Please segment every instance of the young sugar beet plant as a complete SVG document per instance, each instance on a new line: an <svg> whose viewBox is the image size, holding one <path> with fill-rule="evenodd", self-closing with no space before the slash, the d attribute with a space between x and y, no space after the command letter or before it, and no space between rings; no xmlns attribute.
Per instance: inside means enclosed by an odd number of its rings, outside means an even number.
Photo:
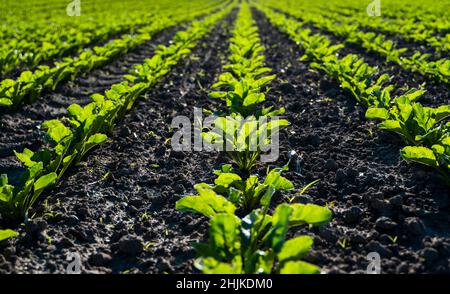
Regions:
<svg viewBox="0 0 450 294"><path fill-rule="evenodd" d="M78 163L89 150L107 140L105 133L109 132L114 126L115 121L124 115L141 93L153 85L164 75L182 58L187 55L201 37L209 31L217 21L229 13L234 5L230 6L200 21L193 22L187 31L176 34L170 46L160 46L152 58L137 66L126 77L129 81L114 85L104 95L98 94L92 94L92 102L84 107L74 104L68 108L69 117L59 120L49 120L42 125L47 131L46 137L49 147L36 152L26 149L21 153L16 153L17 157L25 165L26 170L21 176L20 184L15 187L9 184L7 176L2 174L0 185L0 213L3 219L11 222L15 222L27 219L29 211L36 202L43 191L58 181L69 167Z"/></svg>
<svg viewBox="0 0 450 294"><path fill-rule="evenodd" d="M339 82L342 88L349 90L361 105L368 108L366 118L381 121L380 128L399 134L409 146L402 149L401 154L406 160L420 163L437 169L448 184L450 176L448 165L449 152L448 143L449 124L444 122L449 115L449 106L445 105L435 108L424 107L416 101L424 94L425 90L411 89L398 97L391 97L390 93L393 87L384 85L390 78L386 75L382 75L376 78L377 70L371 67L356 55L351 54L339 59L335 53L340 49L339 45L332 45L328 38L318 35L311 35L309 30L302 29L303 23L295 21L262 6L256 6L266 14L271 22L290 37L306 51L303 58L313 61L312 66L323 71Z"/></svg>
<svg viewBox="0 0 450 294"><path fill-rule="evenodd" d="M216 91L210 92L210 97L224 100L229 108L231 113L238 113L245 117L249 115L269 115L270 109L264 109L261 111L257 111L257 107L266 99L262 89L277 76L268 74L272 70L264 66L264 56L262 53L264 49L261 44L257 29L251 16L251 13L246 3L244 3L237 19L235 28L232 32L233 36L230 40L230 49L229 64L224 66L225 72L220 75L217 83L212 86Z"/></svg>
<svg viewBox="0 0 450 294"><path fill-rule="evenodd" d="M361 31L358 24L342 21L342 17L335 12L328 13L324 14L323 9L312 12L307 10L298 10L288 7L277 1L273 1L268 6L294 17L299 18L304 22L312 24L319 29L323 29L339 37L343 38L344 42L357 45L370 52L373 52L386 58L386 61L395 63L407 70L415 71L447 83L450 81L450 59L444 58L434 61L426 60L432 55L415 52L412 58L408 58L402 55L409 49L405 48L397 48L396 43L387 39L385 35L378 33Z"/></svg>
<svg viewBox="0 0 450 294"><path fill-rule="evenodd" d="M158 17L149 25L139 29L137 35L125 35L119 39L115 39L102 46L97 46L92 49L86 50L76 57L68 57L59 62L55 62L55 67L44 66L40 66L34 72L28 71L24 71L16 80L8 79L1 81L0 86L0 107L17 107L22 103L28 104L34 102L44 90L52 89L53 90L62 82L75 79L78 75L92 71L92 70L103 66L117 57L126 53L150 40L154 34L181 22L188 21L206 13L210 12L211 8L205 9L186 15L184 7L166 16Z"/></svg>
<svg viewBox="0 0 450 294"><path fill-rule="evenodd" d="M349 54L340 59L338 55L339 50L344 46L342 44L332 45L330 39L325 36L318 34L312 34L310 29L303 28L304 23L294 20L272 10L259 5L256 7L264 12L271 22L300 46L305 52L301 59L311 61L311 66L325 72L328 75L338 81L342 88L348 90L361 105L368 107L376 103L377 97L382 91L385 83L390 79L386 74L376 77L377 70L365 63L363 59L353 54Z"/></svg>
<svg viewBox="0 0 450 294"><path fill-rule="evenodd" d="M203 133L204 141L213 145L220 146L221 150L225 150L241 171L248 174L264 148L275 134L288 125L287 120L270 120L270 118L283 114L284 108L274 110L270 107L264 108L260 107L265 100L264 88L276 75L267 75L272 70L264 66L264 55L260 54L265 50L261 44L257 29L252 18L248 5L244 3L236 21L236 25L233 31L233 36L230 40L230 49L229 64L224 66L225 72L220 75L217 83L212 86L215 90L210 93L211 98L220 99L226 102L229 112L226 117L218 117L214 123L216 130Z"/></svg>
<svg viewBox="0 0 450 294"><path fill-rule="evenodd" d="M450 116L450 105L444 105L436 108L426 107L415 101L423 94L423 91L407 93L394 99L391 106L388 102L382 107L381 105L369 108L366 112L366 118L380 121L380 128L397 134L403 139L405 143L412 146L404 147L401 151L402 157L408 160L429 166L436 169L440 174L446 184L450 185L450 147L450 122L447 121ZM388 91L385 94L386 101L391 101L390 96Z"/></svg>
<svg viewBox="0 0 450 294"><path fill-rule="evenodd" d="M284 113L284 109L274 110L260 106L266 97L261 88L276 76L265 76L270 70L264 66L263 49L247 3L242 1L230 46L232 54L229 59L230 63L223 68L227 71L219 76L219 82L213 86L221 90L210 93L212 98L219 98L225 101L229 111L216 119L215 124L219 132L210 131L202 134L206 142L234 148L228 155L238 169L227 163L221 169L214 171L216 178L213 184L202 183L195 185L196 195L182 197L175 205L178 210L197 213L209 218L209 242L193 245L199 254L195 266L204 273L213 274L224 273L247 274L292 273L303 274L320 272L319 267L300 260L307 254L314 240L308 236L298 236L291 239L286 238L289 228L305 224L314 225L323 225L331 219L331 212L328 208L310 204L281 204L274 208L272 214L271 201L276 192L294 189L294 184L280 174L287 169L287 165L281 168L268 169L264 179L250 173L260 154L260 150L253 151L250 147L258 143L258 136L249 136L269 129L269 134L263 141L270 140L274 132L289 124L286 120L273 124L267 123L259 124L257 119L272 117ZM247 114L251 118L244 119Z"/></svg>
<svg viewBox="0 0 450 294"><path fill-rule="evenodd" d="M447 134L442 137L439 142L435 144L430 147L418 146L408 146L404 147L401 151L401 155L407 160L415 162L432 168L438 171L440 176L446 184L450 186L450 124L447 124Z"/></svg>
<svg viewBox="0 0 450 294"><path fill-rule="evenodd" d="M309 204L281 204L276 207L273 214L269 215L269 207L275 188L271 184L266 190L261 199L261 208L255 209L241 219L234 213L236 209L235 205L224 197L216 194L210 188L198 188L201 199L210 197L209 209L200 208L194 210L210 218L209 239L208 243L194 245L199 255L196 265L203 273L214 274L226 273L243 274L268 274L272 273L291 274L312 274L321 272L318 267L309 263L299 260L307 254L314 241L308 236L298 236L288 240L286 236L290 228L306 224L318 226L327 223L331 217L331 211L327 208Z"/></svg>
<svg viewBox="0 0 450 294"><path fill-rule="evenodd" d="M287 165L282 168L276 168L267 171L265 179L261 182L257 175L252 175L244 180L241 176L236 173L232 166L227 164L222 166L222 169L213 172L217 177L212 185L205 183L201 183L194 186L199 195L193 196L187 196L178 201L176 205L177 209L195 211L209 216L213 216L207 211L216 211L215 202L217 196L221 196L225 198L234 205L238 207L242 207L245 211L250 211L256 207L260 207L264 197L270 197L277 191L289 190L294 189L293 183L281 175L282 172L288 169ZM208 193L203 192L208 191Z"/></svg>
<svg viewBox="0 0 450 294"><path fill-rule="evenodd" d="M268 151L274 145L278 143L278 134L280 129L289 125L288 121L284 119L267 120L268 116L259 116L258 120L255 116L251 116L244 118L240 113L232 113L226 117L218 117L214 122L214 130L202 134L204 142L209 144L219 150L224 150L232 161L233 161L241 172L248 175L258 159L264 151ZM269 115L273 115L280 111L272 111Z"/></svg>

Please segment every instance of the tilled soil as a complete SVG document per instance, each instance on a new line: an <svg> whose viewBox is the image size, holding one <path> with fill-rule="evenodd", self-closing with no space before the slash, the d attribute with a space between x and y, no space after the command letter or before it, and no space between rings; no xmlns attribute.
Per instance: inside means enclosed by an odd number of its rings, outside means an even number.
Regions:
<svg viewBox="0 0 450 294"><path fill-rule="evenodd" d="M399 152L403 144L396 136L382 132L364 118L364 109L356 105L354 99L321 74L311 71L308 63L299 61L302 51L285 36L277 31L262 14L254 11L266 48L266 63L279 77L271 85L270 95L273 101L282 97L288 119L292 124L280 139L282 154L280 165L287 161L286 152L293 150L299 154L298 163L293 162L289 176L299 187L320 178L319 183L308 190L307 195L299 197L298 201L330 206L333 212L333 221L326 227L312 231L305 229L298 232L312 234L315 240L314 249L307 259L321 266L325 273L365 273L369 262L366 254L377 251L381 256L381 269L383 273L450 273L450 189L443 185L433 172L402 161Z"/></svg>
<svg viewBox="0 0 450 294"><path fill-rule="evenodd" d="M349 54L355 54L364 59L367 64L378 69L378 75L387 74L391 77L390 84L395 85L392 93L393 97L401 95L409 89L414 88L418 89L422 88L428 91L421 97L419 102L423 103L425 106L434 107L450 103L449 86L443 82L439 81L428 76L425 76L420 73L406 70L402 68L397 64L392 62L387 62L385 57L375 52L370 52L358 44L346 43L344 39L333 34L332 32L320 29L310 24L305 24L304 27L311 30L313 33L323 35L329 38L333 44L343 44L346 46L338 51L341 58ZM409 44L409 49L413 49L413 44ZM276 11L290 17L289 15L280 11Z"/></svg>
<svg viewBox="0 0 450 294"><path fill-rule="evenodd" d="M82 105L88 104L91 101L90 96L95 93L100 93L102 94L114 84L124 81L123 76L128 73L133 66L139 64L143 63L145 59L151 57L157 45L162 44L168 45L175 32L183 28L179 26L170 28L157 34L148 42L100 69L95 70L86 76L79 76L75 80L60 85L56 91L44 94L39 100L32 104L23 106L17 111L0 114L0 174L4 173L8 171L10 175L10 180L14 183L16 179L15 175L21 174L21 165L15 157L14 151L21 152L24 148L28 148L34 151L40 150L45 143L43 139L44 130L39 129L43 122L50 119L57 119L67 115L67 107L75 103ZM17 172L11 173L12 169Z"/></svg>
<svg viewBox="0 0 450 294"><path fill-rule="evenodd" d="M236 14L235 10L209 34L201 40L188 59L180 61L164 81L146 94L149 100L141 100L111 136L111 141L91 153L81 167L76 168L54 189L47 193L48 198L40 217L25 225L21 232L21 237L5 246L0 252L0 272L30 273L53 272L65 272L70 262L65 259L77 253L82 263L83 271L91 273L119 273L126 272L137 273L192 272L194 252L189 243L203 238L207 223L205 219L182 214L175 210L175 201L187 193L192 193L194 183L211 179L213 167L222 161L218 154L172 152L168 139L173 135L169 128L172 120L176 115L184 115L193 120L194 106L208 108L213 104L206 92L220 71L222 62L227 53L230 28Z"/></svg>
<svg viewBox="0 0 450 294"><path fill-rule="evenodd" d="M169 143L174 131L170 127L173 116L184 115L192 119L194 106L216 110L222 105L208 98L208 91L228 54L230 30L236 11L200 42L188 59L182 60L164 80L146 94L147 100L141 100L112 134L109 142L93 151L80 166L72 169L57 187L43 195L47 199L37 213L38 217L19 228L20 236L0 244L0 273L63 273L69 267L71 254L78 254L84 271L90 273L198 273L193 266L195 253L190 244L206 238L207 218L175 211L175 202L183 196L194 192L193 185L200 182L212 182L214 170L227 160L218 153L174 152ZM398 153L403 144L397 137L378 130L374 124L364 120L364 110L356 104L353 98L320 73L311 71L309 63L298 61L303 52L283 34L273 27L262 14L254 11L265 48L266 63L278 77L270 86L266 103L286 107L286 117L292 124L280 137L280 159L270 166L279 166L288 162L287 153L293 150L299 155L291 161L290 171L285 174L299 188L316 179L321 180L303 195L296 197L294 202L328 205L333 212L333 222L321 228L303 228L293 231L291 235L310 234L315 241L307 260L320 266L325 273L365 273L369 262L367 256L371 251L381 254L381 273L450 273L450 189L444 186L432 171L404 162ZM259 165L258 171L265 171L265 166ZM274 202L288 201L285 197Z"/></svg>

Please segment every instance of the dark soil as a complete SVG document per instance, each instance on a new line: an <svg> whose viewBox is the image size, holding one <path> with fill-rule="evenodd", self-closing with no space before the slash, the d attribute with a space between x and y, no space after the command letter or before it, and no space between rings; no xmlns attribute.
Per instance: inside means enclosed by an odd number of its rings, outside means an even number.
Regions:
<svg viewBox="0 0 450 294"><path fill-rule="evenodd" d="M295 233L311 233L315 238L314 250L307 259L321 266L325 273L365 273L368 263L367 254L374 251L381 255L381 269L383 273L450 273L450 189L443 185L433 172L407 163L401 159L399 151L403 143L396 137L378 130L372 123L364 121L364 109L354 104L354 100L323 75L310 71L309 64L298 60L303 53L297 46L270 24L262 14L254 11L266 48L266 64L278 74L278 79L272 83L270 95L274 101L282 97L287 110L286 115L292 125L284 134L284 138L280 138L282 155L279 165L287 161L286 155L291 149L299 154L298 164L293 163L289 175L298 188L317 179L321 182L307 191L307 195L299 197L297 201L330 206L333 211L333 220L330 225L312 232L306 228ZM346 246L339 246L338 240L342 245L345 239Z"/></svg>
<svg viewBox="0 0 450 294"><path fill-rule="evenodd" d="M174 209L177 200L194 192L193 185L200 182L212 182L214 170L227 160L221 154L197 152L174 152L170 145L172 119L178 115L187 116L192 122L194 106L213 110L220 109L221 104L208 98L208 90L220 72L228 53L230 30L236 11L202 40L187 59L181 61L164 80L146 94L147 99L140 100L112 134L109 142L94 150L79 167L73 168L57 186L43 195L46 200L36 212L36 218L18 228L20 236L0 244L0 273L64 273L71 261L66 258L75 253L80 257L83 273L198 273L193 266L195 254L190 243L206 239L207 219L194 215L180 213ZM299 155L292 160L286 176L293 181L298 189L316 179L321 181L303 195L295 198L294 202L328 205L333 211L333 222L321 228L299 228L290 235L308 234L314 237L314 247L306 259L320 266L325 273L365 273L369 262L366 255L372 251L381 254L381 273L450 273L450 189L442 184L434 172L405 162L400 157L401 142L397 137L378 130L374 124L364 120L364 110L356 104L354 99L321 73L311 71L310 64L298 60L303 53L298 46L272 26L261 13L253 11L265 46L266 63L278 77L270 86L266 103L286 108L286 117L292 124L280 137L280 159L270 166L280 166L288 161L287 154L293 150ZM22 114L29 125L11 115L25 139L19 142L31 141L31 146L42 144L39 137L35 138L26 131L37 126L31 122L45 110L32 110ZM89 93L100 91L95 85L104 79L97 75L98 81L90 77L85 89ZM0 173L14 169L10 159L6 159ZM3 127L13 137L14 122ZM289 201L284 193L276 202ZM5 143L14 144L14 140L2 137ZM256 171L263 172L266 168L261 164ZM63 101L61 108L70 104Z"/></svg>
<svg viewBox="0 0 450 294"><path fill-rule="evenodd" d="M182 214L175 210L175 202L187 193L193 193L193 185L201 181L211 181L213 167L224 161L216 154L173 152L167 138L173 137L170 128L171 120L177 115L186 115L192 122L194 106L208 108L214 103L208 98L207 91L220 71L220 65L226 57L231 24L235 16L235 10L207 36L201 40L188 59L180 61L164 81L146 94L147 100L141 100L111 136L111 141L92 152L81 166L76 168L54 189L43 196L50 196L37 217L21 229L21 237L7 242L0 251L0 272L16 273L65 272L69 263L66 259L72 252L80 255L83 271L91 273L116 273L127 272L138 273L193 272L193 259L195 255L190 243L203 238L208 220L195 216Z"/></svg>
<svg viewBox="0 0 450 294"><path fill-rule="evenodd" d="M5 173L7 170L13 182L17 179L13 176L19 174L21 170L21 165L15 157L14 150L21 152L24 148L28 148L34 151L40 150L45 142L43 141L44 131L39 128L44 121L51 119L57 119L67 115L67 107L75 103L82 105L88 104L91 101L90 96L95 93L103 93L107 90L114 84L119 83L124 80L123 76L128 73L133 66L141 63L147 58L151 57L157 45L162 44L168 44L175 32L183 28L180 26L168 29L155 35L153 39L125 55L115 60L101 69L94 70L87 76L79 76L75 80L60 85L56 91L50 93L46 93L35 103L29 105L25 105L17 111L6 113L0 116L0 174ZM12 170L16 170L16 172L10 173Z"/></svg>
<svg viewBox="0 0 450 294"><path fill-rule="evenodd" d="M443 58L446 53L444 52L437 52L437 50L431 46L425 41L421 42L413 39L408 39L408 36L403 35L396 32L389 31L377 29L361 25L359 25L359 30L367 33L372 32L378 34L385 35L388 40L392 40L397 44L397 48L409 48L405 55L410 56L417 50L423 54L427 53L431 54L433 59ZM346 19L348 16L342 14L338 14L339 18ZM343 23L355 23L350 20L344 20Z"/></svg>
<svg viewBox="0 0 450 294"><path fill-rule="evenodd" d="M83 47L76 46L66 51L60 56L51 60L43 60L37 65L32 67L25 65L26 64L21 65L11 72L7 74L4 78L17 79L23 71L28 70L32 71L37 69L38 65L44 65L52 67L55 66L55 61L59 61L66 57L80 54L83 51L87 49L92 49L97 46L104 46L109 42L115 39L121 38L128 34L134 34L137 30L146 26L146 23L132 28L131 27L125 28L113 34L111 34L102 38L94 40L82 46Z"/></svg>
<svg viewBox="0 0 450 294"><path fill-rule="evenodd" d="M364 59L366 63L373 67L377 67L380 75L387 73L391 78L391 84L395 85L392 94L398 96L404 93L409 89L414 88L423 88L428 91L420 98L420 102L427 106L434 107L446 104L450 104L450 97L448 94L450 87L445 83L421 74L417 72L412 72L401 68L398 64L391 62L387 62L385 57L375 52L370 52L358 44L348 43L342 38L335 35L332 32L321 29L309 24L305 24L305 28L309 29L314 33L326 36L331 40L333 44L345 44L345 47L339 50L339 54L342 58L348 54L355 54ZM409 49L415 49L414 44L409 44ZM289 17L286 13L280 12Z"/></svg>

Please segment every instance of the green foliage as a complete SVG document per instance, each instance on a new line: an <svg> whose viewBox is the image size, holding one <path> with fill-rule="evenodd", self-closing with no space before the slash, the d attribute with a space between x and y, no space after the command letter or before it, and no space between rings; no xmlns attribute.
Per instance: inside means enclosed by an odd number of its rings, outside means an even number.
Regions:
<svg viewBox="0 0 450 294"><path fill-rule="evenodd" d="M302 58L312 60L312 66L326 73L340 83L341 87L350 91L360 104L368 108L366 112L366 118L381 121L380 128L399 134L407 144L412 145L403 150L402 154L405 159L425 164L437 169L447 182L450 175L447 167L446 148L440 145L449 135L449 124L444 122L449 116L450 106L446 105L435 108L425 107L415 101L424 94L424 90L411 89L398 97L391 97L392 86L385 85L390 78L386 74L380 75L377 68L371 67L356 55L350 54L339 59L338 53L339 47L333 46L328 38L319 34L312 35L310 30L303 27L304 23L311 23L344 38L346 42L358 44L366 49L380 54L386 57L388 61L394 62L411 71L418 71L423 74L434 77L445 82L449 82L450 62L446 57L435 61L428 61L429 54L422 54L418 52L407 58L403 56L404 48L397 49L395 43L386 39L383 35L379 34L361 32L357 24L337 22L332 13L326 14L331 17L321 17L322 11L318 8L316 14L300 9L295 10L275 1L267 0L265 5L257 4L257 8L263 11L274 25L283 31L306 52ZM273 10L276 9L298 17L303 21L295 20ZM299 2L294 5L303 6L306 2ZM430 36L424 36L424 41Z"/></svg>
<svg viewBox="0 0 450 294"><path fill-rule="evenodd" d="M55 62L55 67L43 66L39 66L34 72L28 71L23 71L17 80L5 79L0 84L0 106L11 107L17 107L24 103L28 104L34 102L41 94L45 90L53 90L62 82L73 79L83 73L87 73L95 69L103 66L109 62L150 40L152 35L167 28L187 20L191 20L198 16L210 11L210 7L204 9L200 9L194 13L190 14L186 14L184 9L174 11L172 17L164 16L158 17L145 26L137 30L137 34L130 35L126 34L121 37L111 41L102 46L96 46L92 49L88 49L82 52L76 57L67 57L60 61ZM162 62L160 56L172 56L173 51L181 55L186 54L176 48L185 40L180 40L175 38L175 43L167 48L160 46L152 60L154 60L141 66L146 68L142 69L137 67L138 74L126 76L134 83L139 83L149 78L149 74L157 72L162 76L168 72L158 69L157 66L168 65L168 61ZM158 77L152 77L155 81Z"/></svg>
<svg viewBox="0 0 450 294"><path fill-rule="evenodd" d="M218 81L211 87L217 90L210 93L210 97L224 100L231 113L238 113L243 116L254 115L262 115L258 108L265 100L265 94L263 89L275 78L275 75L268 75L272 70L264 66L263 46L261 44L257 29L251 16L250 10L246 4L243 4L238 16L235 27L233 30L233 36L230 40L230 49L229 64L224 66L224 72L219 76Z"/></svg>
<svg viewBox="0 0 450 294"><path fill-rule="evenodd" d="M46 121L41 127L47 131L45 138L47 147L37 152L26 149L21 153L16 152L17 157L27 169L21 176L20 184L15 187L9 185L7 176L2 176L0 191L0 212L3 218L9 220L19 220L28 216L28 212L37 201L43 190L51 186L62 177L68 168L79 163L86 154L94 147L104 143L107 139L105 133L110 131L114 126L114 122L128 111L142 92L150 87L173 67L182 57L186 56L199 39L211 29L214 24L231 10L233 6L228 6L227 8L209 16L201 22L193 22L187 32L177 34L172 45L168 47L162 47L157 50L154 58L146 60L145 65L149 65L145 76L140 76L140 71L132 70L131 75L136 76L135 80L140 82L130 85L127 81L114 85L102 95L94 93L91 97L93 101L84 107L74 104L68 107L68 117L63 119ZM151 67L153 60L158 60L158 67Z"/></svg>
<svg viewBox="0 0 450 294"><path fill-rule="evenodd" d="M224 273L247 274L268 274L272 273L293 274L315 274L320 272L318 267L303 261L298 260L306 256L313 242L312 238L308 236L298 236L288 240L286 236L289 229L304 224L320 225L329 222L332 213L327 209L319 206L298 204L294 205L282 204L276 207L273 215L268 214L267 209L256 209L241 219L234 215L228 214L218 214L212 217L210 221L209 239L208 243L196 244L195 247L200 258L195 264L203 273L216 274ZM306 209L309 213L308 217L303 213Z"/></svg>
<svg viewBox="0 0 450 294"><path fill-rule="evenodd" d="M399 134L407 144L417 145L424 144L430 147L437 142L448 129L442 121L444 119L450 116L450 105L444 105L437 108L424 107L418 102L414 102L423 92L413 91L395 99L394 104L391 109L379 108L369 108L366 113L366 119L373 119L381 121L380 128Z"/></svg>
<svg viewBox="0 0 450 294"><path fill-rule="evenodd" d="M265 114L267 116L260 116L259 119L253 116L245 118L239 114L233 113L229 116L216 118L214 122L214 129L210 131L202 133L203 140L220 151L226 151L228 155L242 172L248 173L254 165L261 153L268 150L273 142L272 140L274 135L279 133L279 131L289 125L288 121L284 119L270 119L271 116L279 114L280 110Z"/></svg>
<svg viewBox="0 0 450 294"><path fill-rule="evenodd" d="M371 67L356 55L350 54L340 59L333 55L321 61L321 63L313 63L312 66L322 70L331 77L340 82L342 88L350 91L359 103L366 107L367 107L373 104L378 100L375 97L383 92L383 84L390 79L387 73L376 78L376 69Z"/></svg>
<svg viewBox="0 0 450 294"><path fill-rule="evenodd" d="M267 0L261 8L269 15L272 9L279 10L294 17L301 19L301 23L307 23L319 29L327 31L336 36L342 38L344 42L355 45L386 58L387 62L395 63L407 70L417 72L450 84L450 59L444 58L433 61L429 61L430 53L423 54L417 51L406 54L408 48L397 48L397 44L382 33L376 33L372 31L367 32L367 29L360 26L371 27L378 31L386 31L390 34L397 34L399 30L410 30L414 32L404 37L427 42L439 50L449 50L446 41L450 36L436 37L436 33L423 26L419 26L415 23L408 23L406 27L394 26L385 26L386 22L374 26L375 19L365 17L357 17L354 10L343 17L338 11L342 11L342 7L334 7L334 9L323 9L313 4L307 4L303 2L298 2L287 5L281 1ZM337 51L341 45L331 46L328 38L320 35L306 36L299 30L295 31L287 29L296 39L300 39L300 45L305 48L307 59L324 61L325 56L333 56L333 51ZM304 32L310 29L303 29ZM293 25L290 21L288 25ZM411 57L404 56L409 54Z"/></svg>
<svg viewBox="0 0 450 294"><path fill-rule="evenodd" d="M289 125L287 120L267 120L284 113L284 109L272 111L272 107L266 108L259 107L266 99L261 90L275 76L262 76L271 70L264 66L262 48L247 2L242 2L231 41L229 64L224 66L225 72L219 76L219 81L212 87L220 90L211 93L210 97L225 100L229 111L228 115L216 118L214 122L214 129L202 133L203 140L220 151L226 151L237 167L237 171L229 164L223 165L221 169L215 171L216 177L213 184L202 183L195 185L197 195L183 197L175 203L178 210L197 213L210 218L208 242L194 245L199 257L195 265L205 274L222 274L319 273L319 267L300 260L308 253L313 241L310 236L300 236L287 240L286 236L289 228L305 224L322 225L331 219L331 211L327 208L309 204L282 204L276 207L273 214L268 214L272 199L276 192L294 189L293 183L280 174L287 169L287 165L281 168L268 169L264 179L250 174L250 170L263 150L280 130ZM245 213L249 213L242 218L237 216Z"/></svg>
<svg viewBox="0 0 450 294"><path fill-rule="evenodd" d="M404 147L401 151L401 155L407 160L415 162L438 170L445 183L450 186L450 136L446 135L437 143L431 146L431 148L420 146L408 146ZM450 126L448 126L449 131L450 130Z"/></svg>
<svg viewBox="0 0 450 294"><path fill-rule="evenodd" d="M18 233L12 230L8 229L2 230L0 228L0 242L4 240L18 236Z"/></svg>
<svg viewBox="0 0 450 294"><path fill-rule="evenodd" d="M209 199L226 199L235 206L244 208L247 212L257 207L268 205L268 202L276 191L290 190L294 188L293 183L280 174L287 169L287 165L282 168L275 168L268 171L266 176L262 183L257 175L252 175L245 179L235 173L231 166L225 164L221 170L216 170L215 173L217 177L214 181L213 185L202 183L194 185L200 196L188 196L188 201L185 197L178 201L176 207L183 210L188 209L210 217L211 213L205 213L204 206L211 202L204 197L206 193ZM214 209L212 209L216 212L224 212ZM216 209L221 209L220 206Z"/></svg>

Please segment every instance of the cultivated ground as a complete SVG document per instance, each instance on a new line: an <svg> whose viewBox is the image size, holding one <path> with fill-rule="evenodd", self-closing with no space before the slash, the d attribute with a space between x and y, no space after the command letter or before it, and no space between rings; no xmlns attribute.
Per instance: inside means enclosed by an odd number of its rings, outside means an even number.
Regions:
<svg viewBox="0 0 450 294"><path fill-rule="evenodd" d="M238 9L234 10L218 23L212 31L202 38L189 56L181 60L166 77L142 96L109 137L108 142L93 150L80 165L71 169L55 187L44 192L34 218L18 226L19 237L0 243L0 273L61 273L66 271L70 253L80 254L83 270L88 273L199 273L194 267L195 252L190 243L207 239L207 219L175 211L175 202L183 196L194 193L193 184L213 181L212 170L227 162L226 156L213 152L176 152L171 149L169 138L174 134L170 126L173 116L184 115L193 119L194 107L216 110L224 106L207 96L229 53L229 40ZM398 137L380 130L364 118L365 110L334 81L318 71L311 70L309 61L300 61L303 52L297 45L270 23L263 13L253 8L252 12L265 48L266 64L278 77L270 84L267 96L268 104L286 107L286 118L292 123L281 135L280 159L270 166L279 166L288 162L288 155L293 149L297 154L285 175L298 189L316 179L321 180L293 202L327 205L333 212L332 221L325 227L296 229L291 235L308 234L314 237L314 245L306 260L321 267L324 273L365 273L369 262L367 253L378 252L381 256L381 273L450 273L450 191L431 169L408 163L401 158L399 151L404 145ZM12 183L17 182L22 169L12 151L44 146L43 131L38 127L43 121L64 116L68 105L74 103L87 104L91 93L101 93L122 79L132 66L153 55L156 45L169 43L175 32L187 27L180 25L156 34L152 40L106 66L58 87L54 92L45 93L36 103L0 114L0 173L7 173ZM402 87L416 87L426 82L427 94L420 100L429 107L449 103L448 86L409 72L355 46L346 46L340 54L357 53L373 66L377 66L394 77L392 82ZM278 194L277 202L287 201L292 194ZM260 165L256 170L263 174L267 166Z"/></svg>

